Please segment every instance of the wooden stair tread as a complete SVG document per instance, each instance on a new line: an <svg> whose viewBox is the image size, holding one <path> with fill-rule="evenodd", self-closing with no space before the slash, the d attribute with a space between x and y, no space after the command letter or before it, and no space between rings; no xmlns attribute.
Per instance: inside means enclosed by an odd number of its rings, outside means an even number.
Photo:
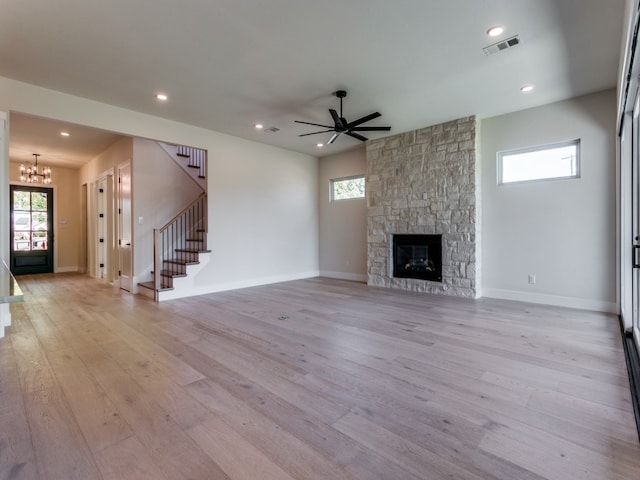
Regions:
<svg viewBox="0 0 640 480"><path fill-rule="evenodd" d="M155 290L155 285L153 281L148 281L150 282L138 282L138 286L152 290ZM157 291L169 291L173 290L173 287L162 287Z"/></svg>
<svg viewBox="0 0 640 480"><path fill-rule="evenodd" d="M186 277L188 276L186 272L181 272L170 270L163 269L159 272L162 277L171 278L177 278ZM152 270L151 272L150 272L153 277L154 273Z"/></svg>
<svg viewBox="0 0 640 480"><path fill-rule="evenodd" d="M172 278L176 278L187 277L187 273L168 271L170 270L161 270L160 273L161 276Z"/></svg>
<svg viewBox="0 0 640 480"><path fill-rule="evenodd" d="M196 265L200 263L199 261L195 261L182 259L165 259L164 262L167 263L183 265Z"/></svg>
<svg viewBox="0 0 640 480"><path fill-rule="evenodd" d="M175 249L175 252L184 253L191 253L195 254L202 253L210 253L210 250L196 249Z"/></svg>

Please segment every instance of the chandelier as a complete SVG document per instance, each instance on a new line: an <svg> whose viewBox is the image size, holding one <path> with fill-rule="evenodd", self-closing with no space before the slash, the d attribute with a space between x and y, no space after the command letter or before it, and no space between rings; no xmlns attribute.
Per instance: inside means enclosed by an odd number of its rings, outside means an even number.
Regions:
<svg viewBox="0 0 640 480"><path fill-rule="evenodd" d="M35 161L34 165L29 165L25 167L25 165L21 163L20 170L20 178L22 182L33 183L37 183L41 182L44 184L49 184L52 182L51 177L51 167L44 167L39 171L38 164L38 158L41 154L34 153Z"/></svg>

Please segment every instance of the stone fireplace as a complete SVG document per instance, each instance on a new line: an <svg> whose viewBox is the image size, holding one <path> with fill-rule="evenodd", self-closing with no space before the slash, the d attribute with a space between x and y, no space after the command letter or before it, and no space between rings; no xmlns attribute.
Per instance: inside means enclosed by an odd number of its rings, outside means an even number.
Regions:
<svg viewBox="0 0 640 480"><path fill-rule="evenodd" d="M457 120L367 142L367 172L368 284L378 286L475 298L479 295L479 193L476 172L478 149L477 120L473 117L466 117ZM441 272L437 275L410 275L411 271L430 270L429 261L420 256L420 250L413 248L411 260L404 259L405 271L400 276L393 274L400 268L394 262L394 240L403 239L410 235L419 236L438 236L441 244Z"/></svg>

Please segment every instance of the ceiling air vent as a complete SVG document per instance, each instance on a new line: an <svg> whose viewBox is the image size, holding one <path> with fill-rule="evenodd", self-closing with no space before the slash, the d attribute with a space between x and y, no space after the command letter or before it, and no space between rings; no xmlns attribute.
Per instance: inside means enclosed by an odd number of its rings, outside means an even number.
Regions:
<svg viewBox="0 0 640 480"><path fill-rule="evenodd" d="M483 50L487 56L492 55L507 49L511 47L514 47L520 44L520 40L518 35L514 36L483 48Z"/></svg>

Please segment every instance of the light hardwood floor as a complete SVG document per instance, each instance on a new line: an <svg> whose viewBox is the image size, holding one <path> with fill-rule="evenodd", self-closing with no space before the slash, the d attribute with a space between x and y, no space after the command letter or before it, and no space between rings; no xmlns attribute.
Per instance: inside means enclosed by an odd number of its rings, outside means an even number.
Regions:
<svg viewBox="0 0 640 480"><path fill-rule="evenodd" d="M640 447L633 415L617 318L612 315L494 300L474 301L368 287L357 283L325 279L311 279L221 293L162 303L119 292L107 284L76 274L19 277L26 301L12 306L13 324L0 344L0 479L134 479L333 480L374 479L397 480L434 479L600 480L640 478Z"/></svg>

